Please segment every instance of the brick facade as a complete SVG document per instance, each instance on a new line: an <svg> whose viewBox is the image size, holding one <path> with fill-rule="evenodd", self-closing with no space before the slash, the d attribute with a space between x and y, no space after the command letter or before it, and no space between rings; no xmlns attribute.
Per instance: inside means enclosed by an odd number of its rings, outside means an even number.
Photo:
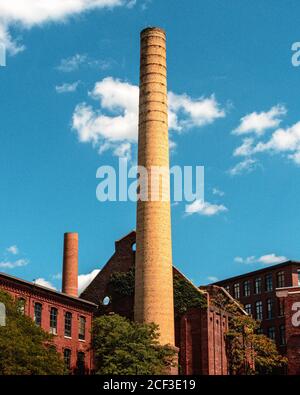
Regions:
<svg viewBox="0 0 300 395"><path fill-rule="evenodd" d="M204 309L197 308L193 308L187 311L184 315L175 318L175 346L179 348L179 363L180 373L187 375L194 374L224 375L228 374L225 340L225 334L228 328L228 314L224 311L219 309L210 303L209 292L198 290L206 296L208 307ZM110 284L111 275L116 272L127 272L135 266L135 250L132 248L135 243L135 232L131 232L122 239L115 243L115 252L103 268L91 283L79 297L97 303L101 303L105 297L110 297L110 303L106 306L99 306L98 314L106 314L112 312L119 314L133 320L134 310L134 295L126 296L121 296L113 290ZM173 267L173 275L184 277L175 267ZM214 292L224 292L218 287L214 287Z"/></svg>
<svg viewBox="0 0 300 395"><path fill-rule="evenodd" d="M277 297L284 301L285 311L286 344L286 355L288 359L288 374L293 375L300 375L300 287L290 287L288 288L282 288L277 290Z"/></svg>
<svg viewBox="0 0 300 395"><path fill-rule="evenodd" d="M40 325L46 332L50 333L50 318L51 308L57 309L57 327L56 332L53 336L54 343L57 351L63 355L65 350L70 350L70 372L80 374L89 374L93 369L93 357L91 349L91 333L92 317L96 307L93 303L52 290L2 273L0 273L0 288L12 295L14 299L24 302L24 313L35 320L35 304L41 305L41 320ZM65 334L65 321L66 313L72 313L71 324L71 332L67 337ZM85 320L85 332L84 339L79 339L79 323L82 318ZM51 329L51 334L56 330Z"/></svg>
<svg viewBox="0 0 300 395"><path fill-rule="evenodd" d="M276 343L278 350L282 355L289 356L288 370L290 370L290 365L293 357L292 352L287 350L287 339L289 327L286 326L287 318L285 313L289 308L277 294L278 289L288 287L298 287L300 284L300 262L288 261L276 265L217 282L215 284L223 287L242 303L246 311L251 307L251 313L253 317L261 321L261 332L273 339ZM260 289L256 288L260 278Z"/></svg>

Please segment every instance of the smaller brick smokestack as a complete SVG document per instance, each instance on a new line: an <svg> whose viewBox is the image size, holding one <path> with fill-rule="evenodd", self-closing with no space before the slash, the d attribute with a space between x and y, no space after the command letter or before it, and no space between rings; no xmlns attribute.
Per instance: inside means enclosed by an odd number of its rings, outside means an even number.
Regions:
<svg viewBox="0 0 300 395"><path fill-rule="evenodd" d="M78 233L65 233L64 236L63 268L62 287L62 292L68 294L68 295L78 297Z"/></svg>

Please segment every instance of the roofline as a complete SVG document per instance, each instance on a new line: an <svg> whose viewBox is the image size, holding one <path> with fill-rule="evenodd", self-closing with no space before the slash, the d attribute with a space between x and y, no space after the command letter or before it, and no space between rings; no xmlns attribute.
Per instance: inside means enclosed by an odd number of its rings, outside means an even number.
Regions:
<svg viewBox="0 0 300 395"><path fill-rule="evenodd" d="M127 237L131 234L134 233L136 234L136 230L134 229L132 230L127 233L127 234L120 238L116 240L115 239L115 243L116 243L121 241Z"/></svg>
<svg viewBox="0 0 300 395"><path fill-rule="evenodd" d="M300 261L288 260L277 264L265 267L261 269L256 270L235 276L229 277L211 284L209 285L221 285L225 283L223 282L227 282L237 280L241 278L243 278L247 276L252 276L253 274L257 274L262 273L278 268L284 267L290 265L296 264L300 265Z"/></svg>
<svg viewBox="0 0 300 395"><path fill-rule="evenodd" d="M207 291L200 289L189 279L174 265L171 266L187 281L196 291L197 291L203 295L208 293Z"/></svg>
<svg viewBox="0 0 300 395"><path fill-rule="evenodd" d="M66 298L72 300L76 302L80 302L91 306L96 307L98 306L94 303L78 297L72 296L67 294L38 284L25 280L19 278L2 272L0 272L0 277L3 277L11 280L16 281L24 285L30 286L30 287L39 289L43 291L46 291L58 296Z"/></svg>

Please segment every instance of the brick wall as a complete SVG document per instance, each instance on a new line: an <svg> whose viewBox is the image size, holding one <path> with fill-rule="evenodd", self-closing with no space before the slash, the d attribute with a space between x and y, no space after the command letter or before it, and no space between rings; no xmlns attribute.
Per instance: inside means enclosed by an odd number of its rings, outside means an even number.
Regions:
<svg viewBox="0 0 300 395"><path fill-rule="evenodd" d="M63 354L65 348L71 350L71 369L74 374L77 370L77 352L83 352L85 356L85 374L90 373L93 368L93 358L91 350L91 333L92 319L94 307L88 305L84 302L69 297L33 284L24 282L17 279L9 278L4 275L0 275L0 288L12 295L14 299L25 299L25 314L34 319L34 304L39 302L42 306L42 317L41 326L46 332L50 332L50 310L52 306L58 310L57 319L57 334L52 336L56 348L59 353ZM71 337L64 337L64 325L66 312L72 313L72 328ZM78 340L79 324L79 316L85 317L86 321L85 340Z"/></svg>
<svg viewBox="0 0 300 395"><path fill-rule="evenodd" d="M196 374L227 374L227 361L225 349L225 333L228 327L228 317L225 312L211 306L207 309L193 308L180 317L176 317L175 322L175 345L180 349L179 354L179 364L180 372L185 375ZM80 296L85 299L97 303L103 300L107 295L112 299L108 306L100 306L97 314L102 314L112 312L119 314L133 320L133 315L134 295L128 296L120 296L112 290L109 283L111 276L114 272L126 272L135 266L135 252L132 248L135 242L135 232L132 232L115 243L115 252L100 272L92 282ZM177 269L173 267L173 274L184 277Z"/></svg>
<svg viewBox="0 0 300 395"><path fill-rule="evenodd" d="M288 359L288 375L300 375L300 287L293 287L291 288L281 289L277 291L278 297L284 298L285 308L285 317L286 339L286 355Z"/></svg>

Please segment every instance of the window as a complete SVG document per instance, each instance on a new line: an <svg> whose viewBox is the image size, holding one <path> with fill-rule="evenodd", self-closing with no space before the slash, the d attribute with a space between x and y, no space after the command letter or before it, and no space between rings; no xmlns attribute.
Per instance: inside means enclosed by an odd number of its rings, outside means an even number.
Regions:
<svg viewBox="0 0 300 395"><path fill-rule="evenodd" d="M244 282L243 286L244 296L246 297L250 296L250 281L248 280Z"/></svg>
<svg viewBox="0 0 300 395"><path fill-rule="evenodd" d="M277 287L279 288L283 288L285 285L285 275L284 271L282 271L277 273Z"/></svg>
<svg viewBox="0 0 300 395"><path fill-rule="evenodd" d="M286 338L285 325L280 325L279 327L280 345L286 345Z"/></svg>
<svg viewBox="0 0 300 395"><path fill-rule="evenodd" d="M278 301L278 315L280 316L284 316L285 314L285 307L284 300L283 298L279 298Z"/></svg>
<svg viewBox="0 0 300 395"><path fill-rule="evenodd" d="M265 278L265 282L266 292L269 292L273 290L273 283L272 274L267 274Z"/></svg>
<svg viewBox="0 0 300 395"><path fill-rule="evenodd" d="M110 298L111 297L107 296L103 298L102 303L104 306L108 306L110 303Z"/></svg>
<svg viewBox="0 0 300 395"><path fill-rule="evenodd" d="M263 328L259 327L256 331L257 334L259 335L263 335L264 331L263 333Z"/></svg>
<svg viewBox="0 0 300 395"><path fill-rule="evenodd" d="M19 312L24 315L25 313L26 300L23 298L19 298L17 303L17 307Z"/></svg>
<svg viewBox="0 0 300 395"><path fill-rule="evenodd" d="M53 307L51 307L50 312L50 333L55 334L57 334L57 309Z"/></svg>
<svg viewBox="0 0 300 395"><path fill-rule="evenodd" d="M80 340L84 340L85 338L85 330L86 322L86 318L82 316L80 316L79 319L79 338Z"/></svg>
<svg viewBox="0 0 300 395"><path fill-rule="evenodd" d="M252 315L252 305L250 304L245 304L245 311L246 311L248 315Z"/></svg>
<svg viewBox="0 0 300 395"><path fill-rule="evenodd" d="M271 299L267 299L267 318L269 319L273 318L273 300Z"/></svg>
<svg viewBox="0 0 300 395"><path fill-rule="evenodd" d="M268 327L267 334L267 335L270 339L275 341L275 329L274 327L270 327L269 329Z"/></svg>
<svg viewBox="0 0 300 395"><path fill-rule="evenodd" d="M72 331L72 313L68 312L66 312L65 315L65 320L64 335L67 337L71 337Z"/></svg>
<svg viewBox="0 0 300 395"><path fill-rule="evenodd" d="M260 294L262 290L262 283L261 278L256 278L255 281L255 294Z"/></svg>
<svg viewBox="0 0 300 395"><path fill-rule="evenodd" d="M255 305L256 309L256 319L258 320L262 320L263 318L263 310L262 303L261 301L257 301Z"/></svg>
<svg viewBox="0 0 300 395"><path fill-rule="evenodd" d="M298 275L298 286L300 286L300 270L297 271Z"/></svg>
<svg viewBox="0 0 300 395"><path fill-rule="evenodd" d="M66 368L70 370L71 366L71 350L69 349L64 349L64 361Z"/></svg>
<svg viewBox="0 0 300 395"><path fill-rule="evenodd" d="M240 287L239 283L235 283L237 284L234 284L234 297L235 299L239 299L240 297Z"/></svg>
<svg viewBox="0 0 300 395"><path fill-rule="evenodd" d="M42 304L40 303L35 303L34 306L34 321L36 325L41 326L42 320Z"/></svg>
<svg viewBox="0 0 300 395"><path fill-rule="evenodd" d="M85 354L82 352L78 352L77 355L77 373L80 375L84 375L85 373Z"/></svg>
<svg viewBox="0 0 300 395"><path fill-rule="evenodd" d="M230 287L228 284L226 287L225 285L225 289L229 294L230 292ZM300 271L299 274L300 276Z"/></svg>

